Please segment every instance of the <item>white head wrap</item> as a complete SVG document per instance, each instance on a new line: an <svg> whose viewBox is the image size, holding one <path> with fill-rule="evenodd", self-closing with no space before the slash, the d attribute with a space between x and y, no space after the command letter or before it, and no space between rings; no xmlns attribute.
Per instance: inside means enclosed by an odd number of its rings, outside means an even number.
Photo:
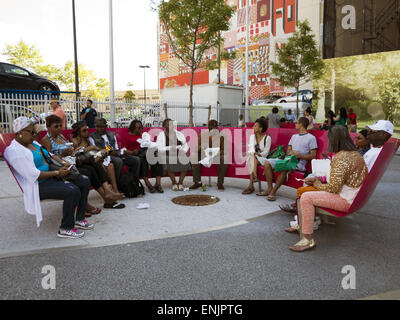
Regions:
<svg viewBox="0 0 400 320"><path fill-rule="evenodd" d="M14 133L16 133L22 130L31 125L32 125L32 123L31 119L28 118L23 116L24 117L20 117L14 120L13 125L13 129Z"/></svg>

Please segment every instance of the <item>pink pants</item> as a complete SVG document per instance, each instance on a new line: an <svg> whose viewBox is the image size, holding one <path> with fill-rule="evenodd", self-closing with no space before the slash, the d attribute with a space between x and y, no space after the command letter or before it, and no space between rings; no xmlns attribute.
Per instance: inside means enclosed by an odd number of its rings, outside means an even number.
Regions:
<svg viewBox="0 0 400 320"><path fill-rule="evenodd" d="M337 194L335 194L323 191L315 191L303 193L300 199L301 218L298 219L301 219L302 233L308 235L313 234L313 226L315 214L315 207L320 207L333 209L339 211L345 212L349 209L351 205L346 200L342 198Z"/></svg>

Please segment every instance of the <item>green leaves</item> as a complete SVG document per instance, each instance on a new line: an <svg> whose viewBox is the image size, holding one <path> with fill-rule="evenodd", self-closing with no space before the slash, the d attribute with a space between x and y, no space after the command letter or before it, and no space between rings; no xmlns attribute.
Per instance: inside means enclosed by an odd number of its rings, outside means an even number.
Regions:
<svg viewBox="0 0 400 320"><path fill-rule="evenodd" d="M294 87L301 81L308 82L314 78L318 78L321 76L324 65L320 57L320 53L310 27L309 23L306 19L304 22L297 22L297 29L282 48L276 50L279 63L275 63L271 62L272 70L272 74L277 77L282 85Z"/></svg>
<svg viewBox="0 0 400 320"><path fill-rule="evenodd" d="M224 0L172 0L168 1L162 1L159 6L159 15L161 23L165 27L170 43L175 55L179 58L190 68L197 69L200 65L204 57L204 53L211 48L216 47L220 40L219 35L221 31L229 30L229 20L232 16L234 11L231 7L226 5Z"/></svg>
<svg viewBox="0 0 400 320"><path fill-rule="evenodd" d="M48 64L44 64L43 58L38 49L34 45L30 45L22 40L14 45L8 44L3 52L3 55L7 56L10 63L29 69L41 76L45 77L56 82L63 90L71 91L75 91L75 72L74 63L71 61L67 61L64 66L60 67ZM79 72L80 90L85 94L94 98L100 98L108 96L109 82L105 79L101 78L97 78L91 70L86 69L84 65L79 65Z"/></svg>
<svg viewBox="0 0 400 320"><path fill-rule="evenodd" d="M158 6L160 22L164 26L169 42L173 54L183 62L191 71L190 97L189 108L189 123L193 126L193 86L194 72L203 64L210 68L215 67L213 62L204 62L204 56L207 50L218 46L221 40L220 32L229 30L229 21L234 12L234 9L225 4L225 0L170 0L168 1L161 1Z"/></svg>

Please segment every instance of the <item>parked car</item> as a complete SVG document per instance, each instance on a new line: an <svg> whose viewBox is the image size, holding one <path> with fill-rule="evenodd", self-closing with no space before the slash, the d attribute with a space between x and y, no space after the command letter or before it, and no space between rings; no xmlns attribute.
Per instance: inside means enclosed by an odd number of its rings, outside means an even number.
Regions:
<svg viewBox="0 0 400 320"><path fill-rule="evenodd" d="M60 91L58 85L54 82L18 66L12 64L0 62L0 89L10 89L29 90L52 91Z"/></svg>
<svg viewBox="0 0 400 320"><path fill-rule="evenodd" d="M253 102L251 105L254 106L264 105L266 104L273 103L282 98L282 96L278 95L268 95L270 96L265 96L261 98L254 101Z"/></svg>
<svg viewBox="0 0 400 320"><path fill-rule="evenodd" d="M299 102L311 102L312 100L313 92L310 90L299 90ZM297 94L296 92L291 95L286 97L281 98L278 102L281 103L296 102L297 98Z"/></svg>

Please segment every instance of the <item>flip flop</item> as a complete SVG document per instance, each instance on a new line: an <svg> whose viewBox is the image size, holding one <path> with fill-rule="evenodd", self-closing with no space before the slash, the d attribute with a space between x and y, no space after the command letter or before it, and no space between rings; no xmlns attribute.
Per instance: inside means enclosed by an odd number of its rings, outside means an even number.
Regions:
<svg viewBox="0 0 400 320"><path fill-rule="evenodd" d="M100 214L102 210L100 208L96 208L93 210L87 210L86 213L91 215L95 215Z"/></svg>
<svg viewBox="0 0 400 320"><path fill-rule="evenodd" d="M276 196L272 195L268 195L267 198L268 201L272 201L271 202L276 200Z"/></svg>
<svg viewBox="0 0 400 320"><path fill-rule="evenodd" d="M254 189L250 189L249 188L245 189L242 193L244 195L252 194L255 190Z"/></svg>
<svg viewBox="0 0 400 320"><path fill-rule="evenodd" d="M258 193L255 195L260 196L268 196L269 193L265 192L260 192L262 193Z"/></svg>
<svg viewBox="0 0 400 320"><path fill-rule="evenodd" d="M121 209L125 208L125 204L121 204L116 202L112 203L106 203L104 204L104 208L111 209Z"/></svg>

